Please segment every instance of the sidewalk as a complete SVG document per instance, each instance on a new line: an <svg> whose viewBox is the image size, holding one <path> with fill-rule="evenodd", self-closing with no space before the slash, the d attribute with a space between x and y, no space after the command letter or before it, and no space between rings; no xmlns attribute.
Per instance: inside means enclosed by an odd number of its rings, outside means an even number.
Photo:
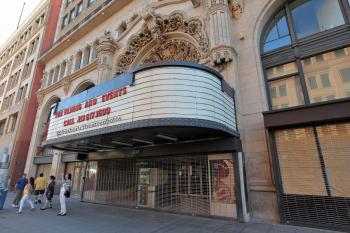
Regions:
<svg viewBox="0 0 350 233"><path fill-rule="evenodd" d="M22 215L15 215L16 209L10 207L10 203L13 198L12 192L8 197L4 210L0 210L0 233L7 233L83 233L161 233L259 233L336 233L332 231L265 223L238 223L234 221L230 221L173 214L146 210L123 208L101 205L85 203L80 202L78 199L70 198L68 202L68 215L64 217L60 217L56 215L59 211L58 197L54 196L54 209L50 209L43 211L37 209L33 212L29 212L28 205L24 210Z"/></svg>

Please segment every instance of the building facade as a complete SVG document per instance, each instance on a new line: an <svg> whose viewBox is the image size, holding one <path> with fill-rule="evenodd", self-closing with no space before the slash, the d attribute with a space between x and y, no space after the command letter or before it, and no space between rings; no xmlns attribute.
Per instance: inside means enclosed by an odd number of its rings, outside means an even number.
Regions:
<svg viewBox="0 0 350 233"><path fill-rule="evenodd" d="M62 2L54 40L50 49L41 56L40 62L44 67L40 90L36 93L39 104L25 170L31 175L41 171L61 177L66 173L73 173L73 191L85 201L149 208L198 215L223 217L245 221L255 218L286 223L348 230L350 202L349 173L350 157L349 138L350 132L349 31L350 9L348 0L297 0L291 1L273 0L168 0L158 1L68 0Z"/></svg>
<svg viewBox="0 0 350 233"><path fill-rule="evenodd" d="M44 33L49 5L49 1L43 1L35 10L20 26L15 32L2 46L0 50L0 77L1 81L0 88L0 134L1 162L9 164L10 173L12 177L12 185L15 181L23 173L26 161L27 153L30 141L31 129L28 138L23 131L27 131L29 127L26 123L28 123L27 114L32 107L29 103L29 99L33 88L34 77L37 60L39 56L40 47Z"/></svg>

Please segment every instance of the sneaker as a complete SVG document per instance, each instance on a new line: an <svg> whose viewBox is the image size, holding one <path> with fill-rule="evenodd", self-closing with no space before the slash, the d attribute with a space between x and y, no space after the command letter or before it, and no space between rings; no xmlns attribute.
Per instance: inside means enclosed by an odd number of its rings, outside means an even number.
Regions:
<svg viewBox="0 0 350 233"><path fill-rule="evenodd" d="M46 208L40 208L40 210L46 210Z"/></svg>
<svg viewBox="0 0 350 233"><path fill-rule="evenodd" d="M22 212L17 211L16 213L17 215L22 214Z"/></svg>
<svg viewBox="0 0 350 233"><path fill-rule="evenodd" d="M18 206L14 204L13 205L12 203L12 207L15 208Z"/></svg>

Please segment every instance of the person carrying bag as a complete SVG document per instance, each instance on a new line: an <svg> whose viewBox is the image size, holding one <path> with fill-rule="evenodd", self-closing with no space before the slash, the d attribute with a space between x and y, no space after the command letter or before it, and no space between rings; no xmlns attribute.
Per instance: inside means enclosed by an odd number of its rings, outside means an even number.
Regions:
<svg viewBox="0 0 350 233"><path fill-rule="evenodd" d="M60 190L60 200L61 210L59 214L58 212L58 216L65 216L67 215L66 202L66 198L68 198L70 197L70 193L72 184L71 179L71 174L69 173L66 177L66 178L63 183Z"/></svg>

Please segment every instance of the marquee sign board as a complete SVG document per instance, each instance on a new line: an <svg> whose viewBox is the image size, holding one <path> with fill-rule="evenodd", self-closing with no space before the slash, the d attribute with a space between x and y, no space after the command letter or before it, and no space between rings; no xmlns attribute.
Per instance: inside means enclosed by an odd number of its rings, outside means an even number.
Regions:
<svg viewBox="0 0 350 233"><path fill-rule="evenodd" d="M48 142L76 134L80 134L84 138L84 134L96 129L101 129L151 119L158 120L184 118L189 119L200 119L210 121L224 126L229 132L236 132L236 124L234 102L232 96L224 91L222 80L212 73L197 68L173 66L163 67L147 69L132 73L125 73L115 78L59 103L51 116L50 121L47 139Z"/></svg>

